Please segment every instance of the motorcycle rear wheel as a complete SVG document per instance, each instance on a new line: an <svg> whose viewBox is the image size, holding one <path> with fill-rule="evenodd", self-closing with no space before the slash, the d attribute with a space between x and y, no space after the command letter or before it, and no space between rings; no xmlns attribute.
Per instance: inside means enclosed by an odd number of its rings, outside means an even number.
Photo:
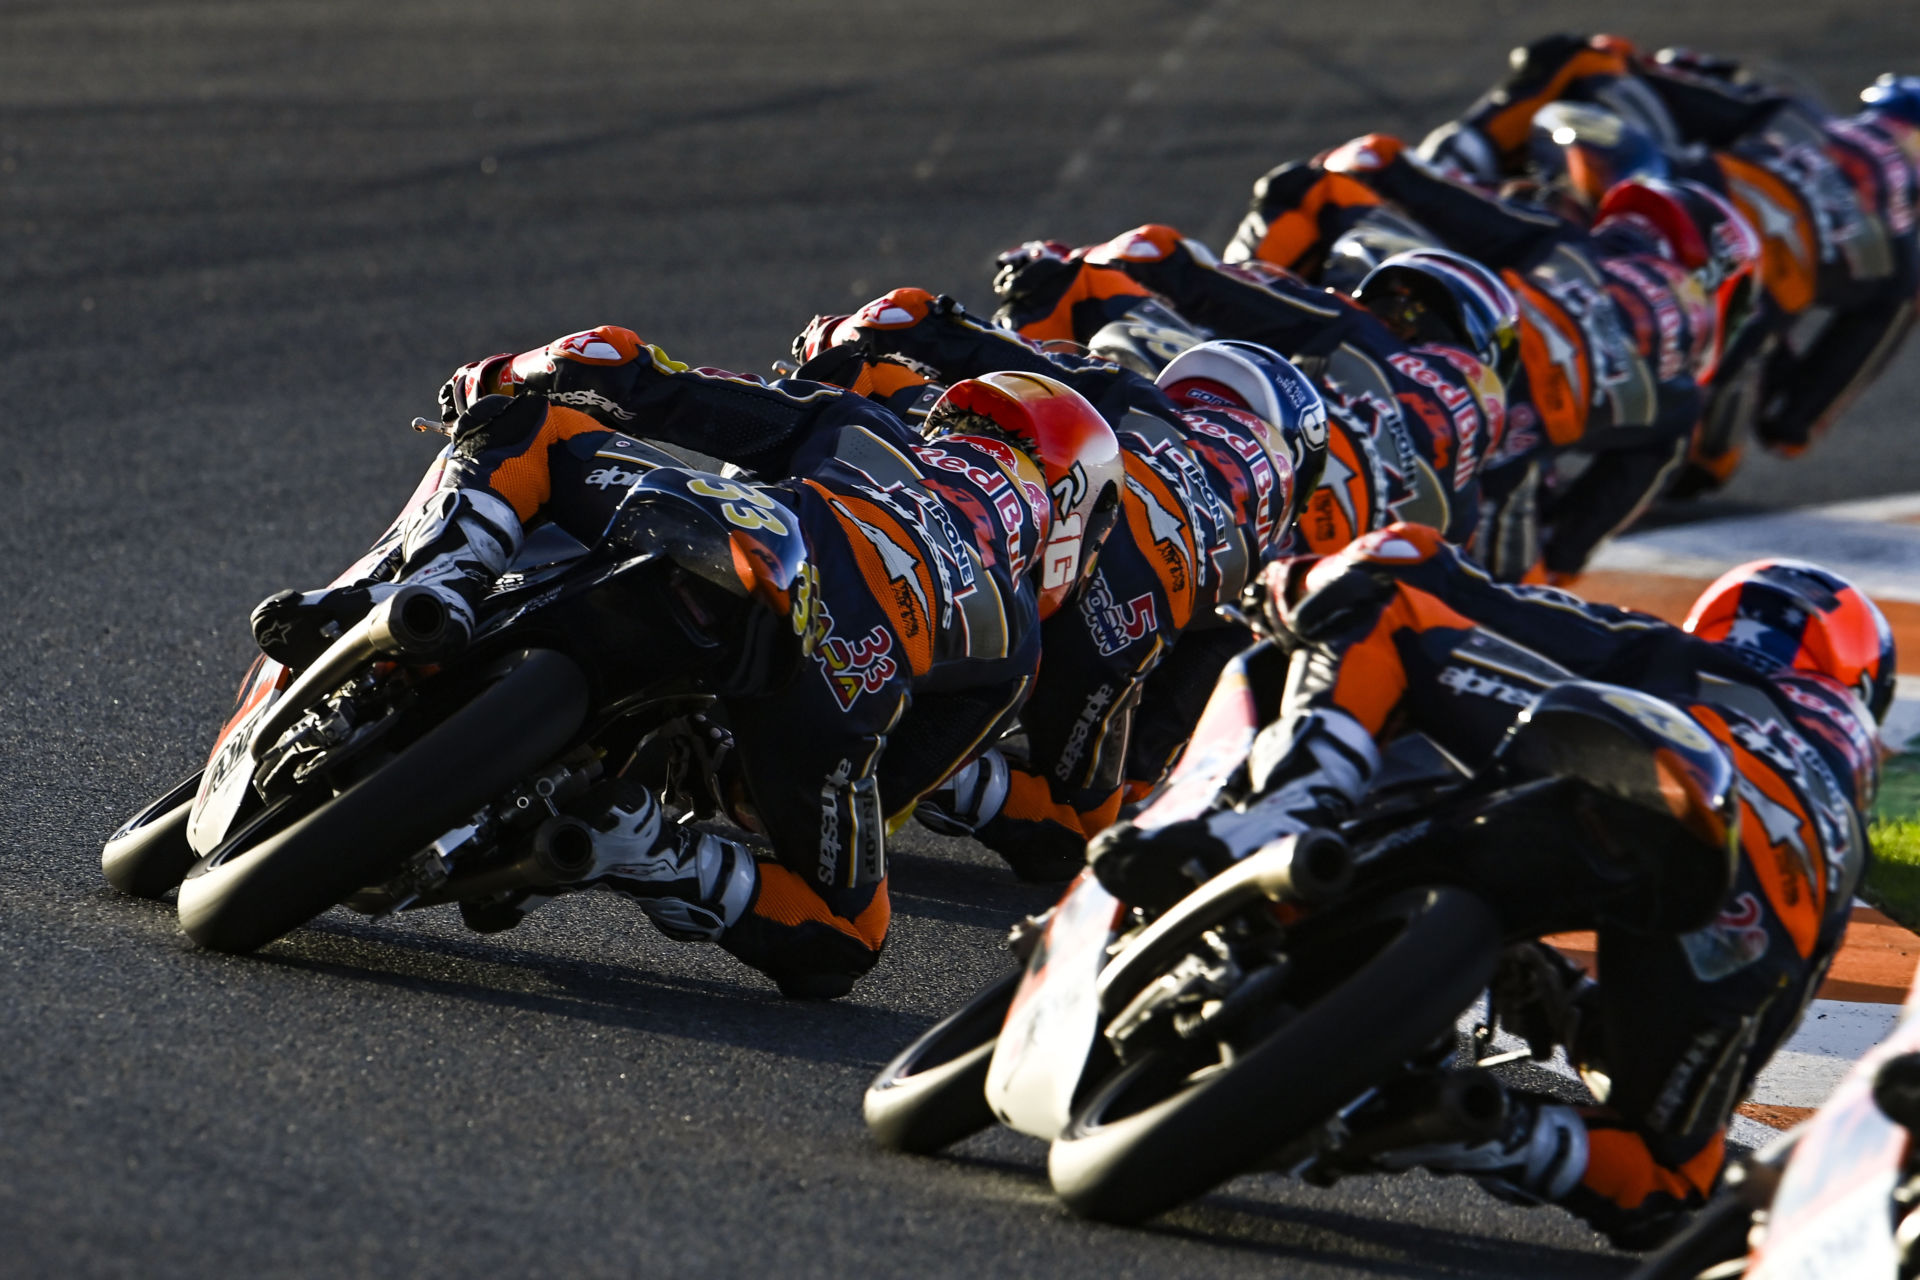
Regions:
<svg viewBox="0 0 1920 1280"><path fill-rule="evenodd" d="M197 770L122 824L108 839L102 848L102 869L109 884L119 892L155 901L177 887L198 858L187 840L188 823L203 771Z"/></svg>
<svg viewBox="0 0 1920 1280"><path fill-rule="evenodd" d="M184 932L201 946L224 952L246 954L280 937L370 884L390 876L404 859L457 824L567 745L584 721L588 701L585 675L570 658L547 649L514 653L493 670L494 679L469 702L363 778L281 829L244 832L196 863L180 886L178 913Z"/></svg>
<svg viewBox="0 0 1920 1280"><path fill-rule="evenodd" d="M1405 891L1347 919L1348 929L1322 944L1320 960L1334 959L1332 980L1287 982L1276 996L1300 1007L1254 1040L1196 1066L1189 1047L1152 1049L1093 1088L1050 1147L1049 1172L1054 1190L1075 1214L1105 1222L1134 1223L1196 1198L1319 1125L1367 1089L1379 1085L1448 1031L1491 978L1500 945L1499 925L1490 907L1472 893L1445 887ZM1314 972L1313 946L1305 944L1290 956L1294 972Z"/></svg>
<svg viewBox="0 0 1920 1280"><path fill-rule="evenodd" d="M998 1036L1023 972L1016 969L984 988L960 1008L921 1035L880 1071L866 1092L863 1106L866 1123L875 1141L885 1149L916 1154L930 1154L990 1126L996 1119L985 1098L985 1083Z"/></svg>

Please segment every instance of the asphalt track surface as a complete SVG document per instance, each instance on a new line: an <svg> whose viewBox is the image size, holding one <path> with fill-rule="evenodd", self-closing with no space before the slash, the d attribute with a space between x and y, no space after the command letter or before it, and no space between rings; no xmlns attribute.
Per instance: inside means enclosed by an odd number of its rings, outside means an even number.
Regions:
<svg viewBox="0 0 1920 1280"><path fill-rule="evenodd" d="M1156 219L1220 243L1263 168L1375 127L1416 135L1471 99L1517 39L1593 20L1573 4L893 3L151 3L15 0L0 11L0 601L0 1273L12 1275L940 1274L1615 1276L1627 1261L1561 1213L1504 1209L1465 1185L1415 1176L1317 1190L1251 1177L1139 1231L1077 1223L1048 1198L1041 1147L1006 1135L976 1139L945 1160L887 1157L868 1145L857 1111L864 1080L898 1046L1007 963L996 945L1009 918L1044 904L974 847L909 835L895 863L896 932L882 966L840 1003L791 1005L717 951L668 945L621 903L585 894L494 940L466 934L447 911L374 924L337 912L248 960L202 954L183 942L168 909L115 897L100 881L97 846L116 822L201 760L249 653L245 612L275 588L323 583L386 522L433 448L405 428L456 362L604 322L626 323L691 362L762 370L806 318L914 282L984 305L992 253L1035 233L1085 241ZM1839 102L1887 66L1920 71L1909 14L1896 4L1765 2L1738 6L1616 5L1615 30L1784 62ZM1754 464L1717 505L1764 507L1920 487L1919 358L1911 350L1833 440L1793 467Z"/></svg>

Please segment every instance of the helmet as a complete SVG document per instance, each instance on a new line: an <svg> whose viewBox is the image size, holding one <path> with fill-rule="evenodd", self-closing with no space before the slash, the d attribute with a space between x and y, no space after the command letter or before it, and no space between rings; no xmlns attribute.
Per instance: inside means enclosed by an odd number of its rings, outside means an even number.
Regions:
<svg viewBox="0 0 1920 1280"><path fill-rule="evenodd" d="M1754 313L1761 243L1750 225L1728 200L1698 182L1632 177L1615 185L1602 199L1597 211L1596 230L1611 219L1628 219L1653 232L1666 247L1669 257L1692 275L1710 304L1714 322L1695 338L1694 377L1703 384L1710 380L1733 337Z"/></svg>
<svg viewBox="0 0 1920 1280"><path fill-rule="evenodd" d="M1274 468L1292 479L1290 492L1276 484L1269 536L1276 545L1291 527L1294 504L1316 486L1324 468L1328 437L1328 412L1318 389L1295 366L1268 347L1246 341L1217 340L1200 343L1176 356L1160 373L1155 382L1179 408L1238 408L1256 418L1262 443L1270 457L1285 463ZM1256 548L1256 556L1271 548Z"/></svg>
<svg viewBox="0 0 1920 1280"><path fill-rule="evenodd" d="M1860 93L1860 100L1871 110L1897 119L1912 127L1920 128L1920 76L1898 76L1885 72Z"/></svg>
<svg viewBox="0 0 1920 1280"><path fill-rule="evenodd" d="M1094 557L1118 518L1124 473L1118 440L1110 425L1086 399L1063 383L1041 374L1003 371L956 383L930 408L922 431L929 439L951 435L983 436L1009 446L1033 466L1050 499L1046 527L1040 531L1039 584L1040 616L1047 617L1064 604L1091 570Z"/></svg>
<svg viewBox="0 0 1920 1280"><path fill-rule="evenodd" d="M772 495L743 481L672 467L656 467L632 485L609 524L605 540L616 547L659 554L679 570L669 581L671 617L708 661L706 686L726 696L776 691L790 679L810 647L816 598L815 575L798 518Z"/></svg>
<svg viewBox="0 0 1920 1280"><path fill-rule="evenodd" d="M1626 178L1636 176L1667 177L1669 170L1667 159L1652 133L1601 107L1569 102L1554 102L1540 108L1533 117L1528 147L1529 156L1543 181L1568 192L1590 211L1613 185Z"/></svg>
<svg viewBox="0 0 1920 1280"><path fill-rule="evenodd" d="M1504 384L1512 379L1518 360L1518 308L1512 293L1494 272L1472 259L1445 249L1427 248L1397 252L1367 274L1353 292L1353 297L1410 342L1438 342L1463 348L1499 373Z"/></svg>
<svg viewBox="0 0 1920 1280"><path fill-rule="evenodd" d="M1730 570L1709 586L1695 602L1683 628L1702 638L1760 652L1778 661L1781 666L1829 676L1855 694L1877 721L1883 722L1894 698L1897 665L1893 632L1884 614L1866 595L1843 578L1811 563L1771 559L1750 562Z"/></svg>

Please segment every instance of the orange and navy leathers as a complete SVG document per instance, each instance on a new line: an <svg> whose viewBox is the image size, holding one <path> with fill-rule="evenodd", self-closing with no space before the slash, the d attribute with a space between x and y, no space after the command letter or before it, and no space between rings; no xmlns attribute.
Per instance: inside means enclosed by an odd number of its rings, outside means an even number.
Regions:
<svg viewBox="0 0 1920 1280"><path fill-rule="evenodd" d="M788 686L759 695L728 697L721 707L744 771L751 819L771 840L775 858L759 863L759 891L747 915L721 938L728 951L787 985L817 975L855 978L874 964L889 926L885 847L887 828L1002 729L1023 701L1039 659L1037 607L1027 568L1037 550L1043 489L1020 480L998 442L950 438L925 445L882 406L834 387L686 368L624 329L603 326L518 357L494 359L488 387L519 391L513 406L456 446L446 483L486 487L510 503L525 524L549 518L584 540L597 538L620 495L643 473L629 442L644 436L752 465L781 482L764 486L802 521L817 597L811 655Z"/></svg>
<svg viewBox="0 0 1920 1280"><path fill-rule="evenodd" d="M1082 342L1136 301L1112 289L1096 290L1088 283L1117 275L1157 294L1187 320L1222 337L1258 342L1285 356L1315 381L1324 393L1331 421L1325 471L1300 516L1299 536L1314 550L1332 550L1393 518L1420 520L1464 541L1472 533L1478 516L1481 463L1499 445L1505 422L1505 393L1493 371L1463 351L1435 345L1411 346L1363 308L1268 263L1219 266L1197 257L1175 228L1149 224L1073 255L1074 276L1047 262L1039 272L1003 275L1003 305L996 319L1030 337L1048 336L1070 326L1070 336ZM1102 311L1084 300L1097 294L1107 299Z"/></svg>
<svg viewBox="0 0 1920 1280"><path fill-rule="evenodd" d="M1713 323L1689 277L1641 234L1609 225L1597 234L1537 206L1508 201L1441 176L1398 155L1368 177L1369 183L1455 249L1500 271L1519 303L1521 365L1498 467L1516 467L1549 450L1577 447L1596 458L1572 486L1553 496L1546 518L1551 528L1543 549L1547 570L1576 573L1598 542L1633 519L1656 495L1683 454L1705 399L1689 358L1701 325Z"/></svg>
<svg viewBox="0 0 1920 1280"><path fill-rule="evenodd" d="M1920 138L1910 126L1872 111L1835 119L1787 92L1638 55L1618 38L1555 36L1517 50L1513 74L1472 106L1459 123L1485 137L1502 169L1514 172L1523 161L1533 112L1555 99L1606 102L1622 94L1651 96L1678 140L1712 149L1705 157L1675 161L1676 175L1703 181L1730 199L1761 237L1765 327L1748 335L1753 345L1817 303L1835 316L1805 350L1775 343L1764 372L1756 434L1770 447L1793 454L1822 433L1883 366L1912 324L1920 264L1913 213L1920 165Z"/></svg>
<svg viewBox="0 0 1920 1280"><path fill-rule="evenodd" d="M1362 539L1340 556L1275 564L1267 579L1289 603L1275 611L1300 641L1323 655L1281 711L1338 706L1381 740L1405 728L1423 731L1466 762L1483 761L1523 707L1551 683L1574 678L1624 685L1664 699L1726 749L1738 772L1742 845L1737 882L1714 923L1679 937L1603 929L1599 941L1601 1039L1593 1062L1612 1083L1603 1107L1588 1115L1591 1162L1568 1206L1611 1234L1631 1238L1635 1225L1701 1202L1720 1172L1728 1117L1809 1001L1839 942L1868 853L1862 817L1877 785L1877 738L1864 708L1834 681L1788 669L1754 650L1702 641L1652 617L1587 602L1551 588L1502 585L1429 529L1399 524Z"/></svg>
<svg viewBox="0 0 1920 1280"><path fill-rule="evenodd" d="M1109 362L1043 350L1005 329L980 322L948 299L905 287L879 297L850 317L818 317L795 347L810 358L801 373L858 388L909 415L929 402L940 385L1005 369L1046 374L1073 386L1106 416L1119 438L1127 477L1122 520L1106 540L1084 590L1043 624L1041 674L1019 717L1028 744L1023 759L1010 759L1007 801L974 835L1018 868L1059 869L1082 860L1085 842L1116 819L1126 783L1152 784L1186 740L1221 665L1251 637L1215 617L1214 605L1233 599L1250 571L1285 532L1295 482L1291 457L1270 456L1249 424L1227 411L1181 412L1149 380Z"/></svg>

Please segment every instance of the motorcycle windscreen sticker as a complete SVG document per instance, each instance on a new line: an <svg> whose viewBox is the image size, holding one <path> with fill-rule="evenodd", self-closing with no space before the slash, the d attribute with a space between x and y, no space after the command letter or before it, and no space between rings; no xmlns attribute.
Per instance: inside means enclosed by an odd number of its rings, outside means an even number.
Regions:
<svg viewBox="0 0 1920 1280"><path fill-rule="evenodd" d="M1071 1101L1099 1027L1096 979L1107 958L1106 950L1123 906L1085 869L1054 910L1009 1009L989 1069L985 1090L990 1106L1005 1125L1031 1136L1050 1141L1067 1123Z"/></svg>

